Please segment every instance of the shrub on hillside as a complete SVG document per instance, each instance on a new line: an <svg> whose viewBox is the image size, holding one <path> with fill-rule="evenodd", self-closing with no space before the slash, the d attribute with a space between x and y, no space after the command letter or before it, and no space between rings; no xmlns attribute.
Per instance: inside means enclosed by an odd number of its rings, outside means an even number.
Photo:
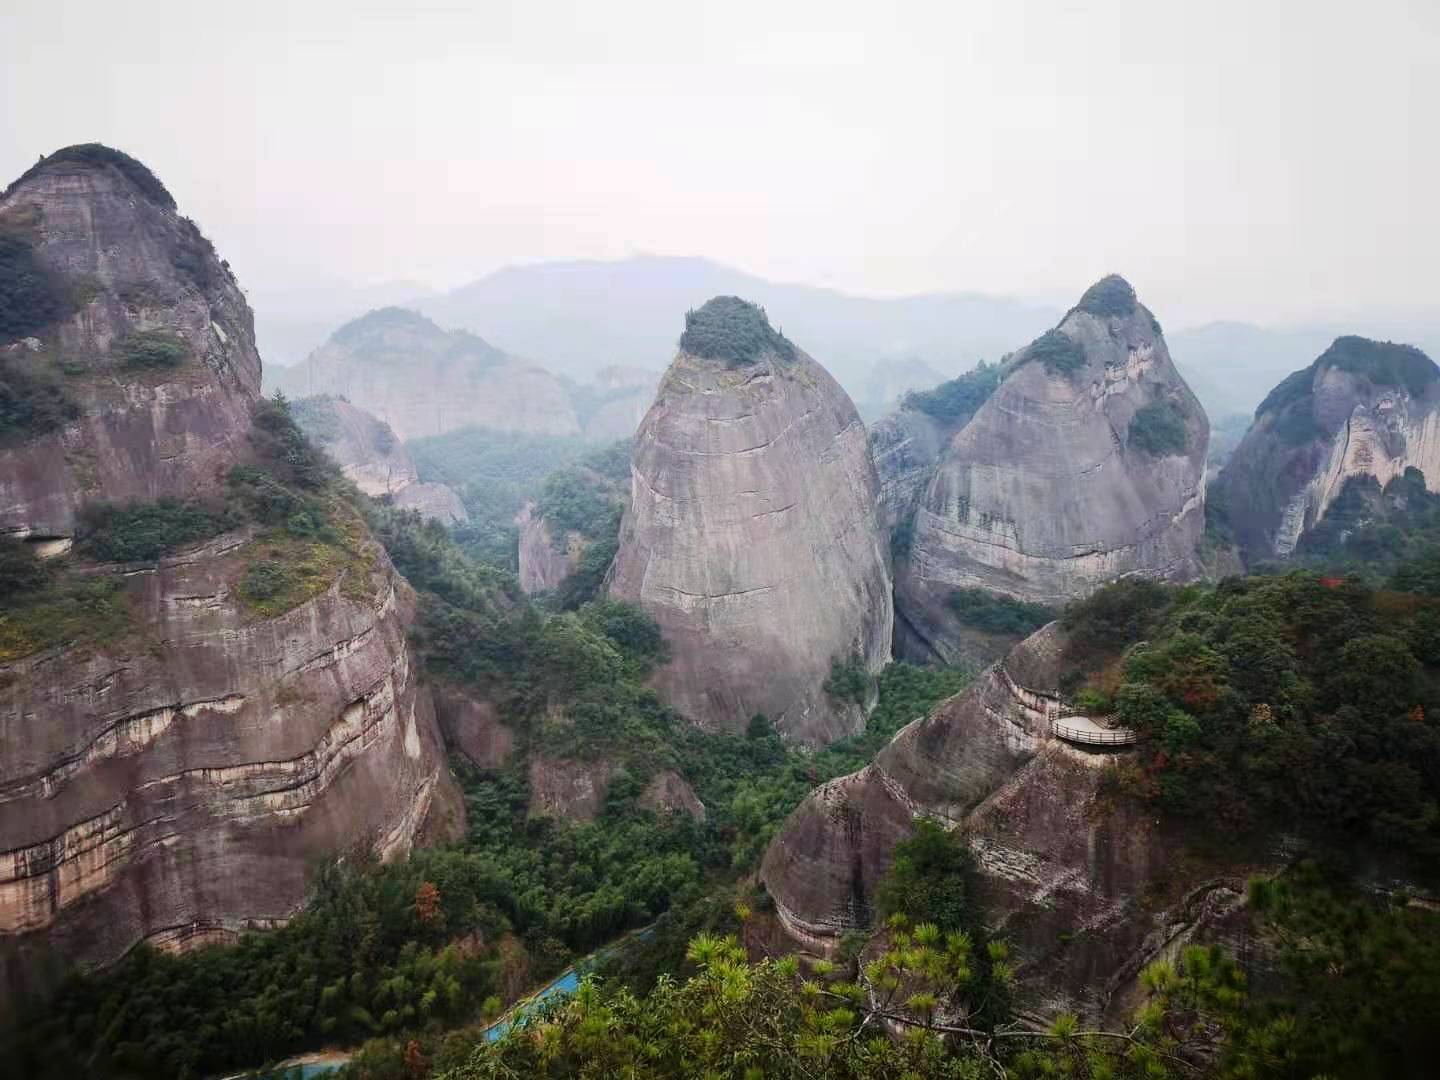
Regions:
<svg viewBox="0 0 1440 1080"><path fill-rule="evenodd" d="M944 423L961 425L973 416L998 387L1003 378L1001 366L981 361L973 370L926 391L912 391L906 394L902 403L903 408L921 411Z"/></svg>
<svg viewBox="0 0 1440 1080"><path fill-rule="evenodd" d="M947 603L961 623L986 632L1027 636L1054 619L1057 613L1044 605L1022 601L1011 597L995 595L978 588L966 588L952 591Z"/></svg>
<svg viewBox="0 0 1440 1080"><path fill-rule="evenodd" d="M573 468L553 473L545 482L538 501L538 512L552 525L552 530L557 536L567 531L573 531L593 540L614 536L618 526L620 508L610 490L580 469Z"/></svg>
<svg viewBox="0 0 1440 1080"><path fill-rule="evenodd" d="M1087 362L1084 350L1080 344L1060 330L1052 329L1044 334L1028 347L1024 356L1025 361L1040 361L1051 375L1068 375L1084 369Z"/></svg>
<svg viewBox="0 0 1440 1080"><path fill-rule="evenodd" d="M823 685L825 692L838 701L849 701L863 706L870 692L873 680L860 655L853 655L844 660L832 660L831 672Z"/></svg>
<svg viewBox="0 0 1440 1080"><path fill-rule="evenodd" d="M77 547L82 555L100 561L128 562L152 560L186 545L213 537L236 523L233 515L218 514L197 503L164 498L152 503L135 502L124 506L105 503L88 506L81 511Z"/></svg>
<svg viewBox="0 0 1440 1080"><path fill-rule="evenodd" d="M12 359L0 359L0 443L21 441L54 430L79 416L79 409L56 380Z"/></svg>
<svg viewBox="0 0 1440 1080"><path fill-rule="evenodd" d="M1188 438L1184 416L1175 404L1167 400L1159 400L1144 406L1133 415L1128 430L1128 445L1156 457L1182 453L1186 450Z"/></svg>
<svg viewBox="0 0 1440 1080"><path fill-rule="evenodd" d="M0 343L31 335L69 313L70 305L65 289L56 276L41 266L35 258L32 246L24 237L8 230L0 232Z"/></svg>
<svg viewBox="0 0 1440 1080"><path fill-rule="evenodd" d="M47 569L37 557L30 545L8 536L0 536L0 602L7 603L21 595L42 588L49 580Z"/></svg>
<svg viewBox="0 0 1440 1080"><path fill-rule="evenodd" d="M263 399L257 404L252 415L251 441L257 452L279 481L313 491L321 489L338 477L338 470L328 457L307 438L294 419L288 399L278 392L273 398Z"/></svg>
<svg viewBox="0 0 1440 1080"><path fill-rule="evenodd" d="M251 564L246 570L240 582L240 593L247 599L258 603L270 600L283 594L291 585L291 576L284 563L274 559L262 559Z"/></svg>
<svg viewBox="0 0 1440 1080"><path fill-rule="evenodd" d="M186 342L176 334L161 330L149 330L130 333L116 347L115 354L125 368L132 370L162 370L179 368L191 354Z"/></svg>

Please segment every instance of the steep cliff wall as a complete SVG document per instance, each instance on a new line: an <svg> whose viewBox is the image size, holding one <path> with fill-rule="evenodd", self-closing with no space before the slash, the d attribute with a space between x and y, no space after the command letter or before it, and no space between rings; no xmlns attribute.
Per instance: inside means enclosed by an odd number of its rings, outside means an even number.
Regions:
<svg viewBox="0 0 1440 1080"><path fill-rule="evenodd" d="M137 619L133 634L104 646L42 652L0 667L0 942L24 948L35 931L64 954L93 964L113 961L142 938L174 943L202 935L205 940L291 916L303 901L307 862L363 843L388 856L409 849L447 778L428 693L418 690L405 638L414 596L378 550L363 594L340 583L276 619L257 619L236 599L235 587L256 542L230 534L149 567L121 566Z"/></svg>
<svg viewBox="0 0 1440 1080"><path fill-rule="evenodd" d="M1351 477L1372 476L1383 486L1412 466L1423 472L1430 491L1440 490L1440 368L1416 348L1342 336L1310 366L1280 382L1257 410L1255 421L1219 477L1214 497L1247 561L1287 556L1323 517Z"/></svg>
<svg viewBox="0 0 1440 1080"><path fill-rule="evenodd" d="M388 425L371 414L339 398L321 395L296 401L292 407L297 421L308 437L319 446L340 466L342 474L365 494L375 497L388 496L395 505L410 509L448 525L469 521L460 497L445 484L421 482L409 451Z"/></svg>
<svg viewBox="0 0 1440 1080"><path fill-rule="evenodd" d="M880 418L869 428L869 442L879 482L878 505L882 525L892 536L897 528L910 529L916 505L923 494L942 451L954 433L943 423L921 411L901 408Z"/></svg>
<svg viewBox="0 0 1440 1080"><path fill-rule="evenodd" d="M470 425L532 434L573 435L581 431L566 385L552 373L504 354L476 336L460 331L447 332L419 314L399 308L384 308L341 327L302 364L275 372L275 384L293 397L327 394L342 397L386 422L402 440L435 435Z"/></svg>
<svg viewBox="0 0 1440 1080"><path fill-rule="evenodd" d="M303 903L308 866L358 845L387 856L407 850L425 830L458 826L461 807L444 763L428 692L417 688L406 636L415 598L343 498L332 506L334 540L304 539L253 521L144 563L84 563L73 553L50 564L64 588L107 597L105 633L80 616L30 635L6 633L0 656L0 993L24 985L44 956L94 965L111 962L141 940L180 949L286 919ZM224 486L232 465L246 464L251 489L295 498L271 476L252 422L261 380L248 309L229 271L146 168L115 151L90 146L60 152L30 171L0 199L0 227L19 230L38 277L64 301L2 350L16 416L35 417L35 403L61 402L39 426L10 425L0 448L3 529L30 538L69 535L89 503L174 497L217 512L236 490ZM47 617L44 595L7 603L6 628ZM270 592L256 592L256 567L269 572ZM278 574L295 594L287 601L273 588Z"/></svg>
<svg viewBox="0 0 1440 1080"><path fill-rule="evenodd" d="M515 520L519 529L518 552L518 577L521 588L528 595L554 590L577 569L588 543L585 537L573 530L566 530L558 537L545 517L538 513L534 503L527 503Z"/></svg>
<svg viewBox="0 0 1440 1080"><path fill-rule="evenodd" d="M718 298L688 317L686 334L637 435L632 458L631 496L611 574L610 594L638 605L658 619L673 657L655 676L656 687L678 711L702 726L741 732L755 713L765 713L788 738L818 745L853 732L864 722L860 705L833 700L822 688L834 662L856 657L872 672L889 659L892 605L885 545L876 512L876 481L863 427L848 397L822 367L771 329L760 310L734 298Z"/></svg>
<svg viewBox="0 0 1440 1080"><path fill-rule="evenodd" d="M1092 288L1058 326L1007 361L1000 385L944 448L917 509L909 555L897 567L897 605L903 619L941 656L947 656L955 626L945 602L957 588L976 587L1026 600L1058 605L1108 581L1134 573L1180 580L1198 573L1196 550L1203 526L1204 466L1209 425L1200 406L1172 365L1157 323L1122 279L1109 277Z"/></svg>
<svg viewBox="0 0 1440 1080"><path fill-rule="evenodd" d="M1104 797L1106 770L1129 755L1074 747L1054 737L1042 703L1031 691L1048 692L1059 680L1066 640L1056 623L1024 641L968 689L906 727L864 770L821 786L790 816L766 853L760 874L795 945L823 953L832 952L845 930L873 925L875 888L889 867L895 844L909 835L916 816L925 815L965 830L978 859L981 900L1014 948L1021 982L1044 1007L1098 1018L1143 964L1179 938L1230 919L1242 902L1246 874L1256 867L1239 855L1219 866L1198 860L1148 812Z"/></svg>

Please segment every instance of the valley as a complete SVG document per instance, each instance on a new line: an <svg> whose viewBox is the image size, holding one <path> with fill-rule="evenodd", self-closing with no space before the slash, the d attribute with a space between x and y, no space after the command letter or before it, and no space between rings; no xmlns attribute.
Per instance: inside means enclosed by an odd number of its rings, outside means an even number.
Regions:
<svg viewBox="0 0 1440 1080"><path fill-rule="evenodd" d="M1440 471L1433 445L1440 370L1420 348L1341 333L1276 384L1219 464L1207 409L1130 281L1107 274L1063 312L941 299L868 311L816 288L797 298L698 261L551 268L357 315L288 369L262 368L251 308L227 262L140 160L87 143L45 156L0 196L0 601L0 1052L25 1076L212 1077L333 1051L340 1078L551 1076L1414 1076L1433 1048L1440 975L1434 860L1440 840ZM610 311L615 335L580 355L563 326L529 323L516 297L537 273L584 308L589 276L659 278L646 303L674 302L659 359L650 329ZM903 323L967 355L982 334L999 333L988 361L945 381L929 363L885 360L871 341ZM885 368L863 411L848 391L869 367ZM697 282L755 286L690 298Z"/></svg>

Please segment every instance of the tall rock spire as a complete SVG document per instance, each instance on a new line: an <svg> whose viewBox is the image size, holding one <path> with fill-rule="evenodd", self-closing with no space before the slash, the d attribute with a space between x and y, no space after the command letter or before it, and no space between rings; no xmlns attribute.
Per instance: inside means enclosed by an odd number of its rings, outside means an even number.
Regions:
<svg viewBox="0 0 1440 1080"><path fill-rule="evenodd" d="M619 550L611 572L610 594L640 605L659 621L671 648L671 661L656 674L656 687L678 711L703 727L743 732L754 714L765 714L786 737L815 746L858 731L865 720L864 693L834 693L824 688L836 663L877 673L889 658L892 617L891 585L876 507L877 484L863 426L851 401L826 370L771 327L762 309L733 297L718 297L689 315L680 347L636 436L632 460L632 498L621 527Z"/></svg>
<svg viewBox="0 0 1440 1080"><path fill-rule="evenodd" d="M1196 549L1203 529L1204 466L1209 430L1204 411L1172 363L1158 324L1124 279L1111 275L1090 288L1059 324L1008 360L1001 384L943 450L916 511L910 553L897 569L897 607L906 624L939 656L948 658L955 621L946 604L954 590L970 587L1057 606L1115 578L1136 574L1179 580L1197 574Z"/></svg>

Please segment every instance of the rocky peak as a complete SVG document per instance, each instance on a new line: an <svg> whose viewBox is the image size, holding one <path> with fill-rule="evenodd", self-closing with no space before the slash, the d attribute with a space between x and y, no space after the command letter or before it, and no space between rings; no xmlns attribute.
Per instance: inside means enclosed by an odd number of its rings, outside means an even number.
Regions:
<svg viewBox="0 0 1440 1080"><path fill-rule="evenodd" d="M148 170L119 152L90 145L47 157L0 196L0 297L28 299L0 334L0 531L39 541L71 536L79 519L86 523L81 545L40 544L57 558L21 587L10 583L0 627L0 1000L63 962L89 966L110 963L143 940L175 951L281 923L305 902L308 867L359 844L386 856L407 850L432 824L461 815L430 704L407 644L415 597L280 404L262 402L251 312L227 267Z"/></svg>
<svg viewBox="0 0 1440 1080"><path fill-rule="evenodd" d="M637 604L658 619L673 657L654 677L657 688L679 712L702 726L743 732L754 714L763 712L789 738L818 745L858 730L865 714L861 702L835 699L823 689L834 664L855 660L874 673L888 660L892 614L887 558L876 510L876 480L862 424L849 398L824 368L773 330L760 307L723 296L688 314L680 347L636 436L631 462L631 494L610 579L611 595Z"/></svg>
<svg viewBox="0 0 1440 1080"><path fill-rule="evenodd" d="M787 819L766 851L760 874L792 944L812 953L832 955L846 931L874 926L876 888L891 864L896 843L910 836L918 816L964 830L976 858L978 895L1017 955L1017 980L1037 999L1091 1018L1102 1017L1133 974L1174 942L1211 928L1241 905L1246 867L1237 860L1230 874L1179 856L1184 844L1147 807L1119 804L1105 794L1116 764L1133 768L1133 752L1082 746L1059 737L1047 707L1067 662L1068 638L1056 622L1029 637L958 695L906 726L862 771L820 785Z"/></svg>
<svg viewBox="0 0 1440 1080"><path fill-rule="evenodd" d="M1289 556L1306 533L1319 523L1351 478L1373 477L1382 487L1411 468L1419 469L1433 492L1440 480L1440 368L1418 348L1354 336L1340 336L1309 366L1283 379L1260 404L1252 425L1217 480L1217 506L1247 560Z"/></svg>
<svg viewBox="0 0 1440 1080"><path fill-rule="evenodd" d="M679 342L680 350L696 359L719 360L733 367L754 363L767 355L783 361L794 360L796 348L780 333L773 329L763 308L734 296L720 296L707 301L701 308L687 312L684 331Z"/></svg>
<svg viewBox="0 0 1440 1080"><path fill-rule="evenodd" d="M340 466L342 474L367 496L387 498L395 505L410 509L448 525L468 521L468 515L457 493L447 485L420 481L412 456L390 427L376 417L342 399L321 395L297 401L292 407L297 422L309 438L320 447Z"/></svg>
<svg viewBox="0 0 1440 1080"><path fill-rule="evenodd" d="M57 151L31 168L0 197L0 247L7 252L0 286L15 303L0 339L6 401L0 411L0 532L36 536L69 536L78 509L88 501L187 497L217 490L227 466L244 455L251 408L259 394L260 362L254 343L252 316L233 276L192 221L178 215L173 198L144 165L119 152L93 144Z"/></svg>
<svg viewBox="0 0 1440 1080"><path fill-rule="evenodd" d="M955 622L946 602L957 589L976 588L1033 602L1059 605L1117 577L1135 574L1182 580L1199 572L1196 551L1203 524L1204 463L1209 431L1204 411L1172 364L1158 323L1123 279L1112 275L1093 285L1057 326L1009 358L1000 370L1001 382L943 448L916 508L909 553L897 566L897 609L923 654L957 660Z"/></svg>
<svg viewBox="0 0 1440 1080"><path fill-rule="evenodd" d="M336 330L327 342L299 365L273 372L276 387L297 398L321 394L342 397L386 422L402 440L441 434L467 425L538 434L575 435L581 430L565 383L548 371L512 358L470 332L444 330L424 316L404 308L390 307L373 311Z"/></svg>

